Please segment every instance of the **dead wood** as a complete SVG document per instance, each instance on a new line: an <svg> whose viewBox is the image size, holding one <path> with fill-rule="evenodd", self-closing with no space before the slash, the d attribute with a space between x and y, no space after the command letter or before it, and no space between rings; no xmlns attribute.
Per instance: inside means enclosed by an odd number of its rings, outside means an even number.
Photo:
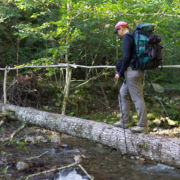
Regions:
<svg viewBox="0 0 180 180"><path fill-rule="evenodd" d="M126 148L124 140L124 133L123 129L119 128L103 123L78 118L40 111L31 108L27 108L11 105L4 104L0 104L0 108L2 112L6 111L6 110L15 112L13 116L12 112L9 117L13 120L17 120L23 122L28 126L35 126L46 129L82 138L100 143L118 149L122 154L126 154ZM128 154L155 161L161 163L180 168L180 141L179 139L163 137L147 134L148 135L140 134L133 134L130 130L126 130L126 137L128 150Z"/></svg>

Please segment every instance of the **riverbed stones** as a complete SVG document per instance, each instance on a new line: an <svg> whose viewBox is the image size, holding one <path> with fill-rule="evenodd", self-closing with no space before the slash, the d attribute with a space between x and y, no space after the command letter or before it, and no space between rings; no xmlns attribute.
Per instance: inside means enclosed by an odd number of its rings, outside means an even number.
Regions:
<svg viewBox="0 0 180 180"><path fill-rule="evenodd" d="M133 156L131 156L131 160L135 160L135 157Z"/></svg>
<svg viewBox="0 0 180 180"><path fill-rule="evenodd" d="M36 141L42 141L46 139L42 136L36 136Z"/></svg>
<svg viewBox="0 0 180 180"><path fill-rule="evenodd" d="M140 157L136 156L136 160L137 160L142 163L146 162L145 161L145 159Z"/></svg>
<svg viewBox="0 0 180 180"><path fill-rule="evenodd" d="M29 165L26 163L19 161L16 166L17 170L19 171L23 171L29 168Z"/></svg>
<svg viewBox="0 0 180 180"><path fill-rule="evenodd" d="M43 140L41 140L41 142L46 143L49 141L46 139Z"/></svg>
<svg viewBox="0 0 180 180"><path fill-rule="evenodd" d="M4 142L9 141L9 138L0 138L0 142Z"/></svg>
<svg viewBox="0 0 180 180"><path fill-rule="evenodd" d="M82 149L80 150L82 153L86 153L88 151L86 149Z"/></svg>
<svg viewBox="0 0 180 180"><path fill-rule="evenodd" d="M67 144L61 144L60 147L65 148L69 147L68 146Z"/></svg>
<svg viewBox="0 0 180 180"><path fill-rule="evenodd" d="M26 142L31 142L35 143L35 138L30 136L26 136L25 139Z"/></svg>
<svg viewBox="0 0 180 180"><path fill-rule="evenodd" d="M6 174L5 176L7 180L12 180L10 179L14 178L12 174Z"/></svg>
<svg viewBox="0 0 180 180"><path fill-rule="evenodd" d="M77 155L74 157L75 163L80 163L83 159L87 158L83 155Z"/></svg>
<svg viewBox="0 0 180 180"><path fill-rule="evenodd" d="M51 137L51 142L55 143L59 143L60 139L60 138L59 134L53 134Z"/></svg>

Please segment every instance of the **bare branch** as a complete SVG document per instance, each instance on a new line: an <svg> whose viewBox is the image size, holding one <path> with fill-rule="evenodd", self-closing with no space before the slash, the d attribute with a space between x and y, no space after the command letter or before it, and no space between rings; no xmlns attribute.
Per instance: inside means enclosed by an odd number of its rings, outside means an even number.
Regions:
<svg viewBox="0 0 180 180"><path fill-rule="evenodd" d="M15 136L21 131L27 127L26 125L23 125L21 126L15 131L11 134L10 139L13 139L14 137Z"/></svg>
<svg viewBox="0 0 180 180"><path fill-rule="evenodd" d="M60 63L62 64L55 65L39 66L24 66L16 68L6 68L9 70L14 70L26 68L57 68L55 67L66 68L69 65L64 63ZM69 66L73 68L77 68L77 67L90 69L97 68L101 68L114 69L117 67L113 66L109 66L105 65L99 66L87 66L81 65L69 64L70 65ZM176 69L180 69L180 65L163 65L165 66L160 67L162 66L157 67L159 68L163 68ZM0 70L3 70L4 72L5 68L0 68Z"/></svg>
<svg viewBox="0 0 180 180"><path fill-rule="evenodd" d="M72 167L78 164L76 163L72 163L74 164L70 164L70 165L59 168L49 170L34 174L30 175L26 177L21 178L18 180L23 180L23 179L27 180L32 177L38 176L42 174L45 174L51 172L57 171L68 168Z"/></svg>

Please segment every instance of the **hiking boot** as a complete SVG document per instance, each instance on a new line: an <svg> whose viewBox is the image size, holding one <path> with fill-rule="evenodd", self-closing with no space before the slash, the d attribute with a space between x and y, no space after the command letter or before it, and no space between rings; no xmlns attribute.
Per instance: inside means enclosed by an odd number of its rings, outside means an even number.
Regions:
<svg viewBox="0 0 180 180"><path fill-rule="evenodd" d="M147 135L148 131L148 127L146 126L140 127L142 126L135 126L137 127L133 127L129 129L134 133L146 133Z"/></svg>
<svg viewBox="0 0 180 180"><path fill-rule="evenodd" d="M123 122L117 121L119 122L114 123L113 125L116 127L120 127L125 129L128 128L128 123L124 123L124 127L123 124Z"/></svg>

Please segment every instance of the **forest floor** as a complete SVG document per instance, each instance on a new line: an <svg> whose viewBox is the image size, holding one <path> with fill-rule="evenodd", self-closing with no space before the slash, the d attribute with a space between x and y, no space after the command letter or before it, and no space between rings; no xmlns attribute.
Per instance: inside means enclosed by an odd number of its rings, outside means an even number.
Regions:
<svg viewBox="0 0 180 180"><path fill-rule="evenodd" d="M74 116L79 117L83 119L93 120L99 122L103 122L112 125L119 120L120 116L120 110L118 98L118 87L124 82L121 80L119 85L112 79L109 80L101 80L101 84L97 81L91 81L91 82L79 87L80 83L71 83L69 95L69 99L77 104L78 108L70 104L67 104L66 115ZM25 77L19 76L15 83L14 80L8 81L7 93L8 103L26 107L32 107L37 109L61 114L62 103L63 99L63 88L62 88L54 82L39 82L32 77L26 76ZM180 126L179 128L180 120L180 85L175 84L172 88L172 83L166 84L163 85L164 89L165 89L163 94L158 94L159 98L165 106L167 113L165 112L152 88L153 87L144 88L144 97L147 109L148 115L148 121L150 129L150 133L165 136L176 137L180 137ZM138 119L134 104L130 100L130 121L129 126L137 126ZM168 113L169 118L175 122L175 125L172 126L168 124L166 118ZM158 120L161 123L154 123ZM0 89L2 90L2 82ZM3 99L1 99L1 103ZM2 98L3 96L1 93Z"/></svg>
<svg viewBox="0 0 180 180"><path fill-rule="evenodd" d="M66 115L78 117L85 119L92 120L105 123L112 125L119 120L120 116L120 111L118 99L118 86L113 80L102 83L96 82L89 83L76 89L77 84L73 84L70 88L69 97L70 100L78 104L78 109L70 104L67 104ZM40 110L52 112L61 114L61 110L63 98L62 89L57 86L51 82L46 82L38 83L31 78L23 78L21 77L14 86L12 82L8 82L8 103L9 103L26 107L32 107ZM148 121L150 124L150 134L158 135L166 137L180 138L180 98L179 100L180 91L179 86L175 88L166 86L164 93L158 95L164 105L169 116L177 125L172 126L163 120L167 116L159 102L156 96L151 88L144 89L144 96L147 109L148 113ZM16 138L20 138L26 134L26 132L30 132L27 136L42 136L46 138L49 142L52 135L57 133L50 131L31 127L33 128L27 128L18 134ZM1 138L10 137L10 134L22 124L19 122L8 122L0 129L1 133ZM136 126L138 120L136 111L133 103L131 100L130 121L129 126ZM28 145L17 141L15 145L11 147L20 149ZM29 173L37 172L37 167L31 167L32 172L26 172ZM162 120L162 123L158 124L154 123L154 120ZM1 145L0 149L3 153L5 148ZM31 141L29 144L30 148L34 145ZM13 163L11 167L15 168L15 166ZM52 168L48 167L47 169ZM38 171L41 170L41 167Z"/></svg>

